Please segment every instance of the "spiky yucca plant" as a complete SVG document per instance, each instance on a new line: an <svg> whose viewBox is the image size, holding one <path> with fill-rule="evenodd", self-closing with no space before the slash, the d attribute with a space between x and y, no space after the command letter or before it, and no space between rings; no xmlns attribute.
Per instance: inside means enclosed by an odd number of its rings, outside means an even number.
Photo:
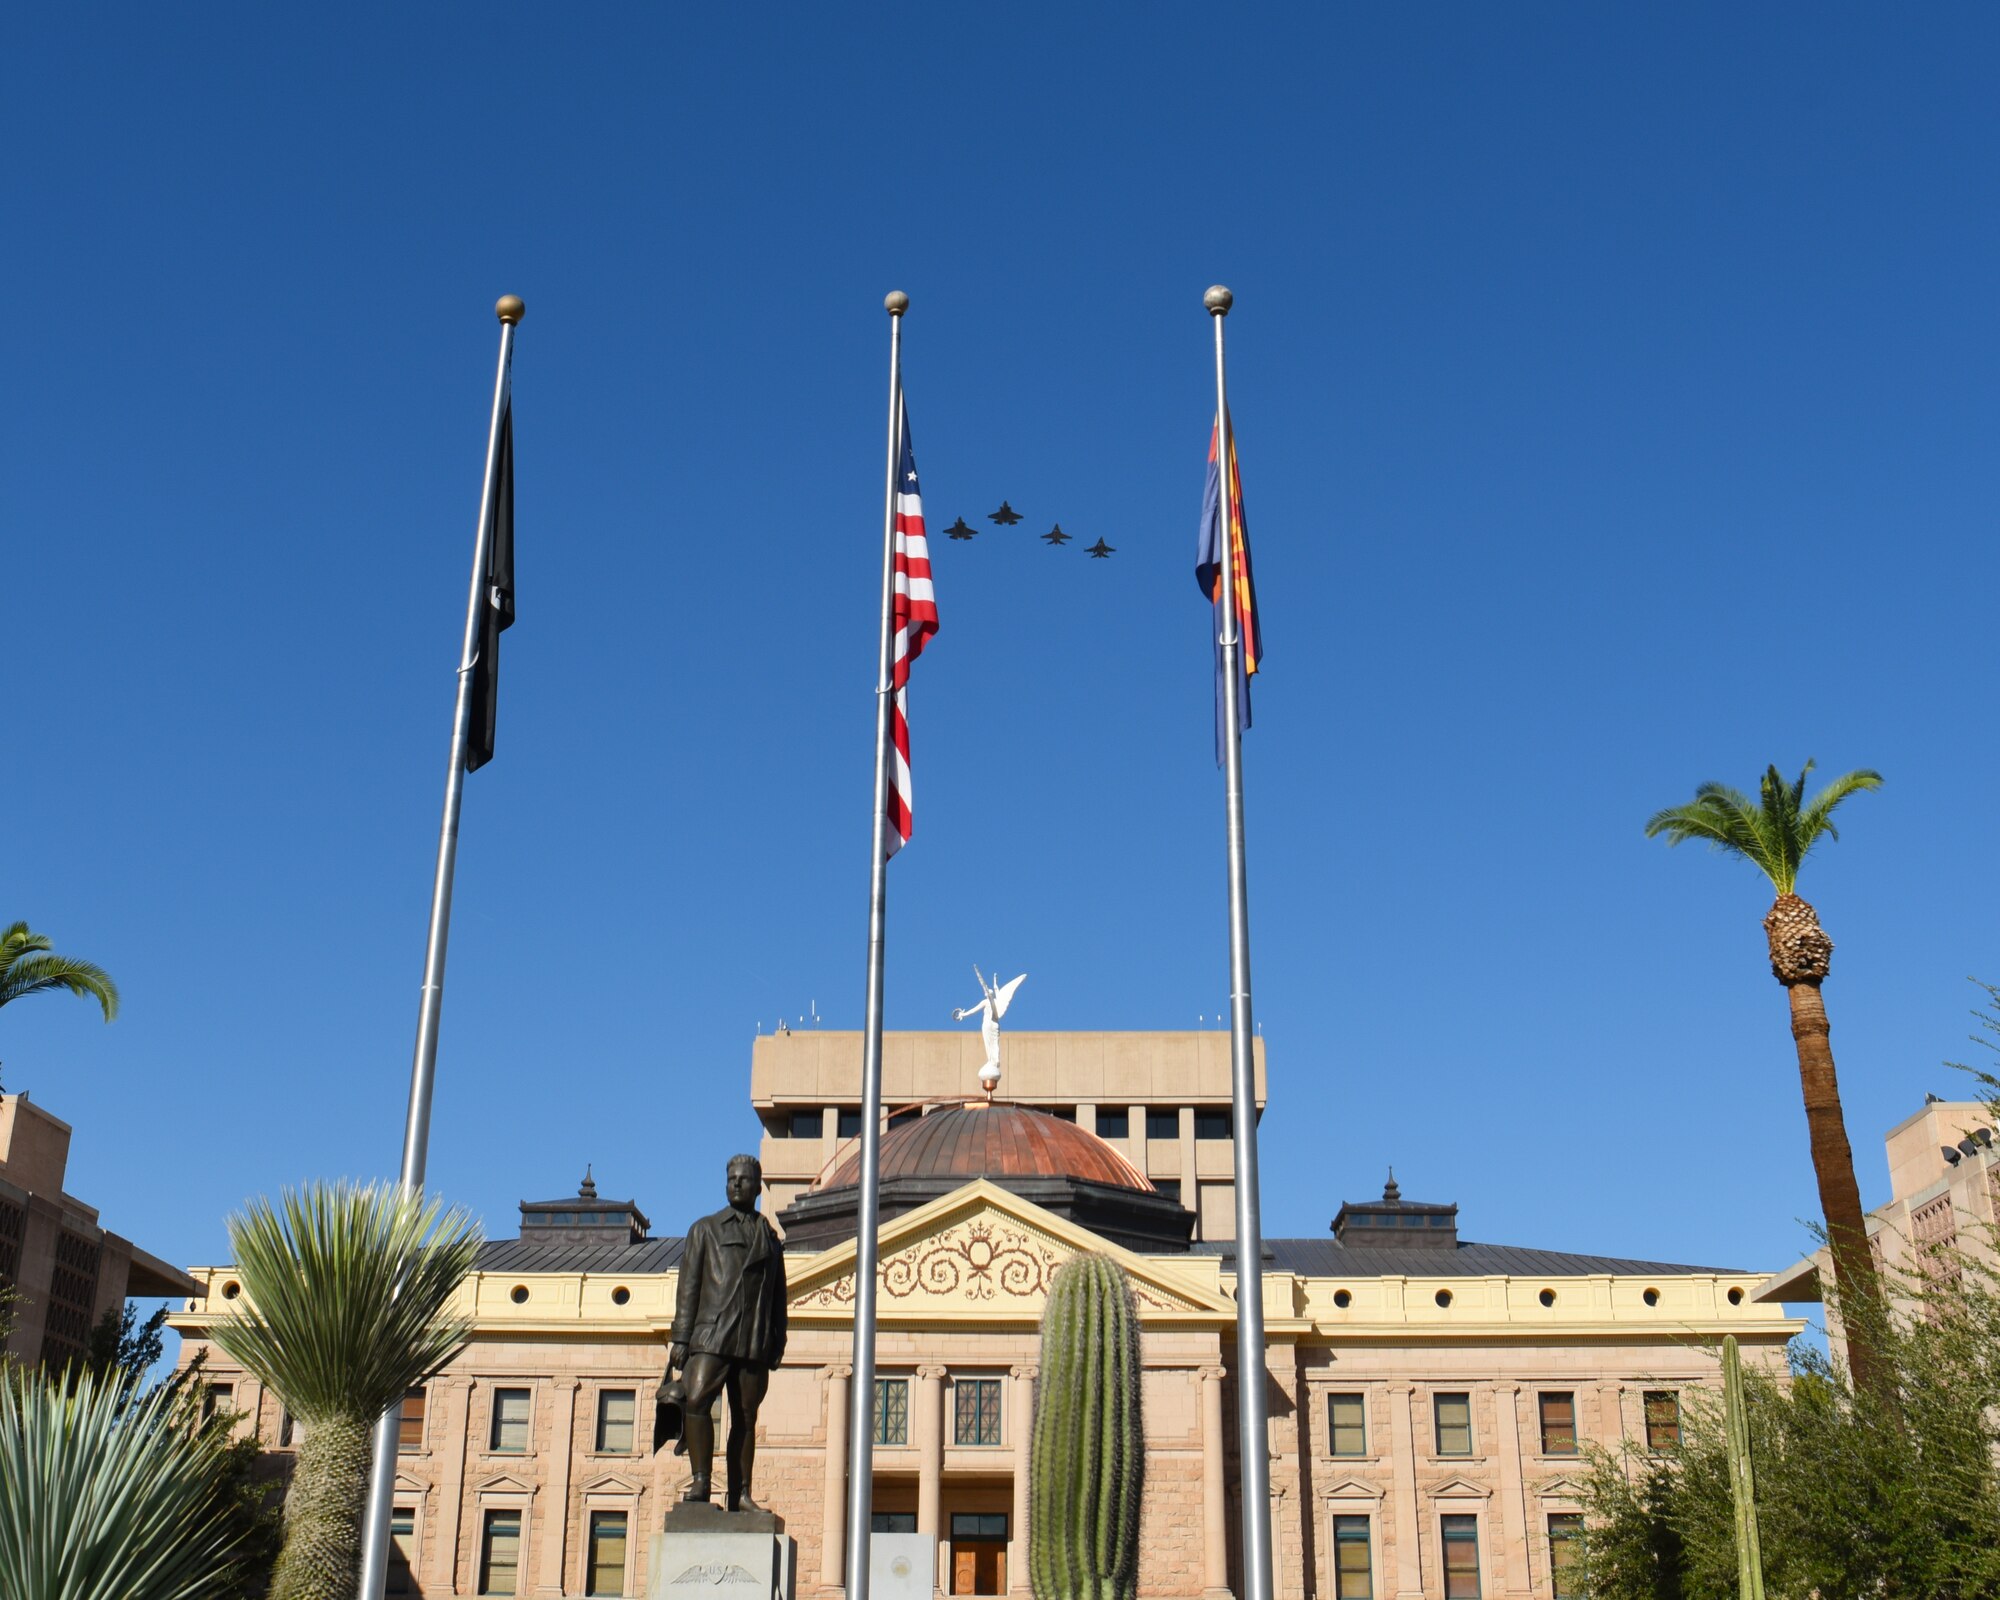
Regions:
<svg viewBox="0 0 2000 1600"><path fill-rule="evenodd" d="M181 1398L163 1385L135 1401L119 1377L74 1372L65 1388L35 1371L0 1373L0 1600L187 1600L218 1593L231 1565L231 1538L219 1498L229 1444L220 1430L201 1430Z"/></svg>
<svg viewBox="0 0 2000 1600"><path fill-rule="evenodd" d="M1804 788L1815 763L1808 761L1795 783L1787 784L1773 764L1762 778L1758 801L1719 783L1701 784L1692 803L1663 809L1646 822L1647 836L1664 836L1672 846L1693 839L1747 860L1766 876L1777 896L1764 922L1772 974L1787 990L1811 1151L1839 1295L1853 1313L1845 1318L1850 1362L1858 1384L1871 1383L1876 1364L1866 1329L1868 1316L1879 1300L1879 1277L1871 1251L1842 1108L1821 985L1829 973L1833 943L1821 927L1815 908L1796 893L1797 874L1820 838L1839 840L1832 813L1850 796L1880 787L1882 776L1866 768L1842 775L1807 801Z"/></svg>
<svg viewBox="0 0 2000 1600"><path fill-rule="evenodd" d="M1072 1258L1054 1277L1042 1324L1040 1369L1035 1398L1029 1492L1029 1578L1037 1600L1131 1600L1137 1593L1144 1445L1137 1321L1125 1270L1107 1256L1088 1252Z"/></svg>
<svg viewBox="0 0 2000 1600"><path fill-rule="evenodd" d="M305 1429L284 1512L284 1541L272 1582L271 1600L351 1600L357 1582L362 1519L374 1424L413 1387L437 1371L464 1345L469 1322L443 1313L445 1305L470 1270L480 1242L479 1228L465 1212L408 1195L397 1186L337 1183L285 1193L279 1209L260 1199L228 1223L245 1310L217 1321L210 1334L220 1348L279 1395Z"/></svg>

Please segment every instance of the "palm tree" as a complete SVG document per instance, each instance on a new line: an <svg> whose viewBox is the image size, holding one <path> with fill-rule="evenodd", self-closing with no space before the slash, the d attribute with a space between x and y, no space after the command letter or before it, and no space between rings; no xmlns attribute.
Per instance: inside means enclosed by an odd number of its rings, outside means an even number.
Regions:
<svg viewBox="0 0 2000 1600"><path fill-rule="evenodd" d="M221 1594L233 1559L233 1535L222 1497L230 1448L223 1430L195 1427L183 1398L164 1385L133 1401L120 1379L76 1371L67 1386L18 1369L0 1376L0 1579L0 1600L187 1600Z"/></svg>
<svg viewBox="0 0 2000 1600"><path fill-rule="evenodd" d="M1809 760L1796 782L1787 786L1774 764L1761 779L1758 801L1717 782L1700 785L1692 803L1660 810L1645 824L1647 837L1664 835L1672 846L1691 839L1748 860L1767 876L1777 896L1764 921L1773 975L1787 990L1813 1161L1840 1302L1846 1306L1850 1360L1857 1385L1871 1382L1876 1366L1866 1328L1867 1315L1880 1304L1879 1277L1871 1251L1842 1109L1821 986L1829 972L1833 943L1823 930L1814 907L1796 893L1797 872L1819 838L1839 839L1831 815L1849 796L1881 786L1880 774L1862 769L1838 777L1806 803L1803 790L1814 764Z"/></svg>
<svg viewBox="0 0 2000 1600"><path fill-rule="evenodd" d="M462 1348L471 1324L443 1309L470 1270L482 1238L469 1215L388 1184L359 1186L341 1183L286 1193L278 1210L260 1199L228 1223L244 1311L222 1318L212 1329L214 1343L277 1393L305 1429L284 1512L284 1541L269 1600L351 1600L358 1579L361 1521L374 1427L381 1417Z"/></svg>
<svg viewBox="0 0 2000 1600"><path fill-rule="evenodd" d="M53 944L47 936L31 932L26 921L17 921L0 934L0 1006L33 994L62 990L98 1001L107 1022L115 1019L120 1005L117 985L105 971L90 962L49 954Z"/></svg>

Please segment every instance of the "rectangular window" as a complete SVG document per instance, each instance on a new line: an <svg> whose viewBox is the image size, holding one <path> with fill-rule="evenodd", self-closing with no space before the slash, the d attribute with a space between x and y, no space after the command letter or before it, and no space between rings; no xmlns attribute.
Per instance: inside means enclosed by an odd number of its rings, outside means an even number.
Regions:
<svg viewBox="0 0 2000 1600"><path fill-rule="evenodd" d="M1001 1381L997 1379L960 1379L954 1383L954 1443L961 1446L997 1446L1002 1444L1001 1419Z"/></svg>
<svg viewBox="0 0 2000 1600"><path fill-rule="evenodd" d="M1160 1178L1151 1180L1156 1191L1164 1197L1179 1203L1182 1195L1182 1186L1180 1180Z"/></svg>
<svg viewBox="0 0 2000 1600"><path fill-rule="evenodd" d="M524 1388L502 1388L494 1390L490 1436L490 1450L495 1453L524 1454L528 1450L531 1410L531 1392Z"/></svg>
<svg viewBox="0 0 2000 1600"><path fill-rule="evenodd" d="M415 1509L411 1506L394 1506L391 1513L390 1526L390 1547L388 1555L386 1593L390 1595L407 1595L413 1592Z"/></svg>
<svg viewBox="0 0 2000 1600"><path fill-rule="evenodd" d="M951 1538L959 1539L1007 1540L1009 1517L1004 1513L953 1513L951 1517Z"/></svg>
<svg viewBox="0 0 2000 1600"><path fill-rule="evenodd" d="M871 1532L891 1534L916 1533L916 1514L912 1512L870 1512Z"/></svg>
<svg viewBox="0 0 2000 1600"><path fill-rule="evenodd" d="M888 1446L899 1446L908 1444L909 1384L907 1378L875 1379L874 1444Z"/></svg>
<svg viewBox="0 0 2000 1600"><path fill-rule="evenodd" d="M1336 1600L1373 1600L1369 1518L1365 1514L1334 1517Z"/></svg>
<svg viewBox="0 0 2000 1600"><path fill-rule="evenodd" d="M1178 1108L1153 1108L1146 1110L1146 1137L1150 1140L1174 1140L1179 1138L1180 1122Z"/></svg>
<svg viewBox="0 0 2000 1600"><path fill-rule="evenodd" d="M823 1137L824 1125L823 1113L820 1109L802 1110L795 1109L790 1114L788 1134L791 1139L817 1139Z"/></svg>
<svg viewBox="0 0 2000 1600"><path fill-rule="evenodd" d="M621 1511L609 1512L591 1512L589 1520L585 1594L589 1596L618 1596L625 1592L627 1553L628 1513Z"/></svg>
<svg viewBox="0 0 2000 1600"><path fill-rule="evenodd" d="M1127 1140L1130 1135L1130 1121L1129 1110L1125 1108L1108 1108L1100 1107L1096 1114L1096 1132L1099 1137L1108 1140Z"/></svg>
<svg viewBox="0 0 2000 1600"><path fill-rule="evenodd" d="M1477 1519L1474 1515L1445 1515L1440 1518L1443 1552L1444 1593L1447 1600L1479 1600L1481 1593L1480 1585Z"/></svg>
<svg viewBox="0 0 2000 1600"><path fill-rule="evenodd" d="M1582 1600L1584 1593L1580 1572L1582 1552L1583 1516L1577 1513L1555 1513L1548 1516L1548 1535L1550 1547L1550 1567L1554 1600Z"/></svg>
<svg viewBox="0 0 2000 1600"><path fill-rule="evenodd" d="M522 1513L517 1510L496 1510L485 1513L480 1556L480 1579L478 1592L483 1595L512 1596L517 1595L522 1523Z"/></svg>
<svg viewBox="0 0 2000 1600"><path fill-rule="evenodd" d="M919 1120L922 1115L921 1110L912 1108L890 1114L887 1119L887 1128L894 1129L915 1121Z"/></svg>
<svg viewBox="0 0 2000 1600"><path fill-rule="evenodd" d="M1230 1108L1197 1108L1195 1115L1195 1137L1199 1140L1226 1141L1232 1138L1232 1114Z"/></svg>
<svg viewBox="0 0 2000 1600"><path fill-rule="evenodd" d="M1661 1453L1677 1448L1680 1443L1680 1423L1677 1391L1645 1391L1643 1401L1647 1449L1655 1453Z"/></svg>
<svg viewBox="0 0 2000 1600"><path fill-rule="evenodd" d="M202 1410L204 1421L212 1420L218 1414L228 1415L233 1409L233 1384L208 1384L204 1392Z"/></svg>
<svg viewBox="0 0 2000 1600"><path fill-rule="evenodd" d="M1539 1395L1540 1445L1544 1455L1576 1455L1578 1451L1574 1394L1566 1392L1544 1392Z"/></svg>
<svg viewBox="0 0 2000 1600"><path fill-rule="evenodd" d="M1331 1454L1337 1457L1361 1457L1367 1454L1364 1398L1360 1393L1329 1394L1329 1429Z"/></svg>
<svg viewBox="0 0 2000 1600"><path fill-rule="evenodd" d="M1470 1399L1467 1393L1438 1393L1434 1397L1436 1453L1441 1456L1469 1456L1474 1453Z"/></svg>
<svg viewBox="0 0 2000 1600"><path fill-rule="evenodd" d="M843 1139L857 1137L861 1134L861 1108L842 1108L838 1109L837 1118L837 1136Z"/></svg>
<svg viewBox="0 0 2000 1600"><path fill-rule="evenodd" d="M298 1423L288 1408L282 1411L278 1442L280 1448L294 1448L303 1441L303 1429Z"/></svg>
<svg viewBox="0 0 2000 1600"><path fill-rule="evenodd" d="M1052 1106L1046 1107L1047 1114L1058 1120L1073 1123L1078 1119L1075 1106Z"/></svg>
<svg viewBox="0 0 2000 1600"><path fill-rule="evenodd" d="M630 1454L634 1448L637 1407L635 1390L625 1389L608 1389L600 1392L596 1430L596 1450L601 1453Z"/></svg>
<svg viewBox="0 0 2000 1600"><path fill-rule="evenodd" d="M426 1413L426 1390L418 1387L407 1390L399 1411L398 1434L398 1453L417 1453L423 1450Z"/></svg>

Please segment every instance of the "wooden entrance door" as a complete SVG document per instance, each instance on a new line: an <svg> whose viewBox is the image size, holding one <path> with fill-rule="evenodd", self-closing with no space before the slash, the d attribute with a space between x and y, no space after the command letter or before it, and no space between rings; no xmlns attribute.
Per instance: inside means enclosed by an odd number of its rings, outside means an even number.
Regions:
<svg viewBox="0 0 2000 1600"><path fill-rule="evenodd" d="M1005 1544L980 1541L954 1540L952 1548L953 1570L952 1594L970 1596L998 1596L1007 1593Z"/></svg>

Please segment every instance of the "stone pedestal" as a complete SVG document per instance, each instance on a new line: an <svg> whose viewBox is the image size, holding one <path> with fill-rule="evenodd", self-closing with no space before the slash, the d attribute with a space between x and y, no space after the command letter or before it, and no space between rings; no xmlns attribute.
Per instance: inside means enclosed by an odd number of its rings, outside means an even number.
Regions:
<svg viewBox="0 0 2000 1600"><path fill-rule="evenodd" d="M647 1600L794 1600L796 1543L784 1530L782 1519L767 1511L729 1513L711 1504L683 1503L669 1511L662 1530L651 1538Z"/></svg>
<svg viewBox="0 0 2000 1600"><path fill-rule="evenodd" d="M934 1535L921 1533L905 1534L872 1533L869 1541L870 1563L870 1593L873 1600L933 1600L936 1587L936 1561L937 1541Z"/></svg>

